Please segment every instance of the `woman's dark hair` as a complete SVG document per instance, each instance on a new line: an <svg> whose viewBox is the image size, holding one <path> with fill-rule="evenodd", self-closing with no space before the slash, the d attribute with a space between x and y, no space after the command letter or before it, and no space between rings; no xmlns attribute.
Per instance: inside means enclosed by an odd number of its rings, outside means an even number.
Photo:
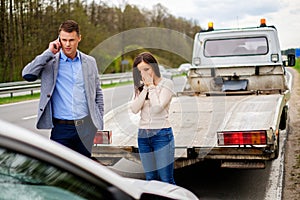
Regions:
<svg viewBox="0 0 300 200"><path fill-rule="evenodd" d="M158 63L157 61L151 53L147 52L142 52L144 53L140 53L135 59L133 65L133 76L134 86L136 90L142 91L143 89L144 84L143 86L142 78L141 74L138 69L137 66L139 64L143 61L151 66L154 72L157 77L161 77L161 76Z"/></svg>
<svg viewBox="0 0 300 200"><path fill-rule="evenodd" d="M62 31L64 31L70 33L74 31L76 31L77 35L80 36L80 32L78 23L73 20L68 20L64 22L60 25L58 32L58 34Z"/></svg>

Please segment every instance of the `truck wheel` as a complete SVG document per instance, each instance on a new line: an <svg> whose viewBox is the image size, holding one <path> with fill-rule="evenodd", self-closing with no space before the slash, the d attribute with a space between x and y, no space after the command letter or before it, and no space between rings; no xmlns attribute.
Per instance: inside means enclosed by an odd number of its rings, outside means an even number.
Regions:
<svg viewBox="0 0 300 200"><path fill-rule="evenodd" d="M276 139L276 145L273 146L275 146L274 153L275 151L274 159L277 159L279 155L279 144L280 132L280 130Z"/></svg>
<svg viewBox="0 0 300 200"><path fill-rule="evenodd" d="M282 130L286 129L287 119L288 106L284 106L283 110L282 111L280 122L279 127L280 130Z"/></svg>

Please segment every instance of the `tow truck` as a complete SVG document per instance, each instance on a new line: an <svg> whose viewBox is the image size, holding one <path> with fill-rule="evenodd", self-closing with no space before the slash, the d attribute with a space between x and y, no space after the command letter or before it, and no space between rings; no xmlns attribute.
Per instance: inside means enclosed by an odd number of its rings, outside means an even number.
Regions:
<svg viewBox="0 0 300 200"><path fill-rule="evenodd" d="M220 163L220 167L231 168L243 168L264 169L266 162L277 158L279 153L279 144L280 132L286 128L288 115L288 102L290 98L290 90L287 83L287 73L285 67L295 65L295 55L287 55L287 62L283 62L276 26L267 26L265 19L262 19L260 25L255 27L224 29L214 29L213 23L209 23L208 29L195 34L192 58L192 65L187 74L187 80L183 90L173 97L170 107L170 117L175 139L175 169L206 160L214 160ZM122 159L126 159L136 163L140 163L136 135L138 127L139 116L131 113L130 108L126 105L121 108L117 109L105 116L105 128L112 131L112 134L105 134L112 136L110 144L96 144L93 149L93 155L108 165L112 166Z"/></svg>

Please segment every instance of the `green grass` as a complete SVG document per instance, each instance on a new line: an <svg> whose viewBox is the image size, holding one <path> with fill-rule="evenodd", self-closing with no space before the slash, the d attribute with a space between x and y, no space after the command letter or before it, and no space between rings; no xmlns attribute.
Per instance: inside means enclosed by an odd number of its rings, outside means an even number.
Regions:
<svg viewBox="0 0 300 200"><path fill-rule="evenodd" d="M300 73L300 58L296 59L296 64L294 68Z"/></svg>
<svg viewBox="0 0 300 200"><path fill-rule="evenodd" d="M29 100L37 99L41 96L40 95L39 93L34 93L33 95L29 95L15 96L11 98L12 97L4 97L0 98L0 105L3 104L13 103L18 102Z"/></svg>
<svg viewBox="0 0 300 200"><path fill-rule="evenodd" d="M1 97L0 100L0 105L2 104L6 104L18 102L29 100L38 99L40 97L40 93L35 93L32 95L25 95L19 96L7 97ZM115 83L109 84L105 84L101 86L102 88L103 89L115 87L124 85L133 84L133 82L131 81L126 81L128 82Z"/></svg>

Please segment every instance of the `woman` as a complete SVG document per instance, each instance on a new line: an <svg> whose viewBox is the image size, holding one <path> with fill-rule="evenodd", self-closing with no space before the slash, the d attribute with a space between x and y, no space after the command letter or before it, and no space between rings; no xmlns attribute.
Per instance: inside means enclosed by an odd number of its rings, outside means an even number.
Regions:
<svg viewBox="0 0 300 200"><path fill-rule="evenodd" d="M143 166L147 180L158 180L169 183L175 184L173 175L174 167L174 140L172 128L168 119L170 102L174 93L173 90L174 86L172 81L161 77L159 69L158 63L151 53L145 52L140 54L135 58L133 66L133 75L135 91L134 99L131 105L131 109L134 114L140 112L140 118L138 134L138 139L139 153Z"/></svg>

